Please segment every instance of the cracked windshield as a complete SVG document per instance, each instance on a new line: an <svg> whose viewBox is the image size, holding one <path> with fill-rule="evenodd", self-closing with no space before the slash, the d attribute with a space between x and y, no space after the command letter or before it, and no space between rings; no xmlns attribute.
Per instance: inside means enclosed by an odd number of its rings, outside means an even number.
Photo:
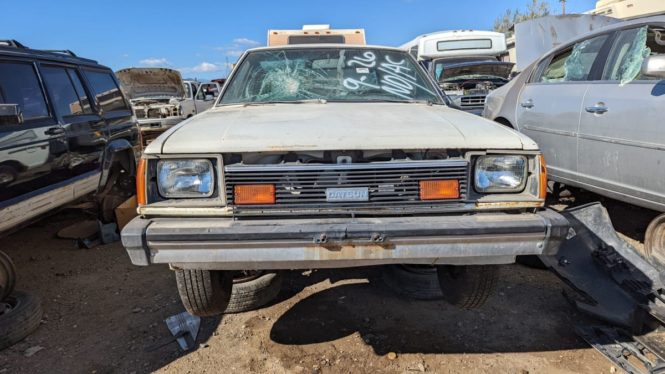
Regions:
<svg viewBox="0 0 665 374"><path fill-rule="evenodd" d="M291 102L298 102L312 100L337 101L386 101L443 103L434 88L418 69L413 60L405 53L385 50L355 49L291 49L276 51L259 51L250 53L241 64L238 72L233 78L227 91L221 100L220 104Z"/></svg>

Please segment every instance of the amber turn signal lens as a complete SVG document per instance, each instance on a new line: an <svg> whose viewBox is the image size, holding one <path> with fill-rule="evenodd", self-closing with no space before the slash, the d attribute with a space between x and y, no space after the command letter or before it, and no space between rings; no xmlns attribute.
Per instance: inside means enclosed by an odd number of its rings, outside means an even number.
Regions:
<svg viewBox="0 0 665 374"><path fill-rule="evenodd" d="M237 205L246 205L269 204L275 204L275 186L271 184L267 184L263 185L238 185L234 187L234 203Z"/></svg>
<svg viewBox="0 0 665 374"><path fill-rule="evenodd" d="M136 185L137 205L141 206L147 204L146 176L147 159L141 158L138 163L136 173Z"/></svg>
<svg viewBox="0 0 665 374"><path fill-rule="evenodd" d="M538 156L540 168L539 183L539 198L544 200L546 198L548 185L547 184L547 173L545 160L543 155L542 154Z"/></svg>
<svg viewBox="0 0 665 374"><path fill-rule="evenodd" d="M423 200L456 199L460 197L459 188L459 180L427 180L425 181L420 181L420 199Z"/></svg>

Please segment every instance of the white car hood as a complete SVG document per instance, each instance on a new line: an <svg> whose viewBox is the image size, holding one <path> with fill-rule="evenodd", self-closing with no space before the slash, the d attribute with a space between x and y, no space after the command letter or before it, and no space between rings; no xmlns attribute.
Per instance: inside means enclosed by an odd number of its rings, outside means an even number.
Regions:
<svg viewBox="0 0 665 374"><path fill-rule="evenodd" d="M439 105L388 103L305 103L301 104L276 104L249 106L244 107L240 105L215 107L172 128L150 144L145 152L170 154L290 151L400 149L524 149L535 150L538 146L526 136L506 127L471 114Z"/></svg>

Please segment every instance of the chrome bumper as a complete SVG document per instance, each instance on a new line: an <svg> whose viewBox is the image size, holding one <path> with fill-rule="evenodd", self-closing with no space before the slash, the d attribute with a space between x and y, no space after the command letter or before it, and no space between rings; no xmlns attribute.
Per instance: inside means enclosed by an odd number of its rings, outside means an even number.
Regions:
<svg viewBox="0 0 665 374"><path fill-rule="evenodd" d="M135 218L122 230L122 241L134 265L146 265L158 263L168 263L175 268L230 270L319 268L348 267L396 263L476 265L513 263L517 255L554 255L567 234L569 225L566 219L554 211L546 210L533 214L500 214L494 213L453 216L311 219L249 220L235 220L228 218Z"/></svg>

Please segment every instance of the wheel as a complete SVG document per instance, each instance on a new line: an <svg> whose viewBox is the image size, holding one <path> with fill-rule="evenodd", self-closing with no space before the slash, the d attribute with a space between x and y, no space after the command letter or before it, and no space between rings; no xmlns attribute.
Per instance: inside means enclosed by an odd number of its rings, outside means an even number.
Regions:
<svg viewBox="0 0 665 374"><path fill-rule="evenodd" d="M191 270L176 270L175 273L177 286L180 297L183 304L189 313L196 316L212 316L220 314L224 312L229 302L232 286L232 273L225 271Z"/></svg>
<svg viewBox="0 0 665 374"><path fill-rule="evenodd" d="M399 265L388 265L383 267L382 278L385 284L394 291L398 295L418 300L435 300L444 298L439 284L436 267L423 265Z"/></svg>
<svg viewBox="0 0 665 374"><path fill-rule="evenodd" d="M271 301L277 296L281 289L282 279L282 274L277 272L249 271L235 272L233 279L233 285L229 303L226 308L225 313L238 313L256 309L265 305Z"/></svg>
<svg viewBox="0 0 665 374"><path fill-rule="evenodd" d="M652 220L649 225L646 232L645 237L644 250L646 258L659 264L665 267L665 214L662 214Z"/></svg>
<svg viewBox="0 0 665 374"><path fill-rule="evenodd" d="M516 261L518 263L527 267L544 270L548 268L537 255L525 255L521 256L517 256Z"/></svg>
<svg viewBox="0 0 665 374"><path fill-rule="evenodd" d="M23 292L17 291L12 294L0 302L0 350L8 347L22 340L39 327L43 313L39 299L34 295Z"/></svg>
<svg viewBox="0 0 665 374"><path fill-rule="evenodd" d="M444 299L451 304L464 309L475 309L481 307L487 300L495 288L498 277L499 268L495 265L467 266L457 266L446 265L437 267L438 278Z"/></svg>
<svg viewBox="0 0 665 374"><path fill-rule="evenodd" d="M7 185L15 181L18 175L17 171L12 167L7 165L1 165L0 168L0 185Z"/></svg>
<svg viewBox="0 0 665 374"><path fill-rule="evenodd" d="M14 291L15 284L16 280L16 272L15 267L10 257L4 252L0 251L0 300L2 300Z"/></svg>

